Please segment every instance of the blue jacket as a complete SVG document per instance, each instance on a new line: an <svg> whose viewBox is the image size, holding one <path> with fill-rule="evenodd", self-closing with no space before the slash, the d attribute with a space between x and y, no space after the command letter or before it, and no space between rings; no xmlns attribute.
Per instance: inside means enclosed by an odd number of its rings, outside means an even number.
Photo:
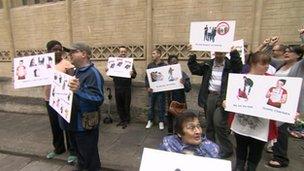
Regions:
<svg viewBox="0 0 304 171"><path fill-rule="evenodd" d="M219 158L219 146L211 141L206 139L207 138L202 138L202 141L200 145L188 145L183 143L181 139L176 135L170 135L172 136L167 136L163 138L163 141L161 145L160 146L160 150L168 151L170 152L183 153L186 151L192 151L194 154L195 155L199 156L215 158Z"/></svg>
<svg viewBox="0 0 304 171"><path fill-rule="evenodd" d="M99 110L99 106L103 103L104 99L104 95L103 90L104 81L102 76L99 71L95 68L93 64L89 64L91 65L85 67L79 68L76 69L75 73L75 77L79 79L80 85L80 86L79 90L75 93L74 92L73 101L71 119L70 123L69 124L61 118L63 121L64 126L63 127L68 129L72 131L85 131L85 130L82 126L81 117L82 119L82 114L85 112L90 112L97 111Z"/></svg>

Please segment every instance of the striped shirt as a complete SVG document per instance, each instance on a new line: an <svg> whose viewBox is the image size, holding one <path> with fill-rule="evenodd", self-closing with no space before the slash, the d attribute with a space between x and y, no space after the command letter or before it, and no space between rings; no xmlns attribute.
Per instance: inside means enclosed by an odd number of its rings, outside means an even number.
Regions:
<svg viewBox="0 0 304 171"><path fill-rule="evenodd" d="M222 79L222 75L224 67L225 61L222 62L224 63L216 63L216 62L215 60L212 68L212 71L211 78L209 82L209 91L213 91L220 92Z"/></svg>

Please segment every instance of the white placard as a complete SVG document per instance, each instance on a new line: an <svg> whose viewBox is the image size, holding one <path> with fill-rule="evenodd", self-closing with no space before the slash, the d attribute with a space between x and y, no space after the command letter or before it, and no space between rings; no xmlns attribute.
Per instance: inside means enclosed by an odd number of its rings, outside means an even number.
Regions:
<svg viewBox="0 0 304 171"><path fill-rule="evenodd" d="M294 123L295 113L296 115L302 80L302 78L283 77L267 76L263 76L246 74L229 74L228 84L226 98L226 106L225 110L228 111L269 119L284 122L290 123ZM281 86L279 89L279 83Z"/></svg>
<svg viewBox="0 0 304 171"><path fill-rule="evenodd" d="M107 70L108 68L107 75L109 76L122 77L127 78L131 78L131 74L133 63L133 58L129 58L113 57L109 57L107 64Z"/></svg>
<svg viewBox="0 0 304 171"><path fill-rule="evenodd" d="M182 78L182 73L180 64L177 64L173 65L169 65L161 67L154 68L148 69L146 71L148 78L150 88L153 89L153 92L158 92L172 90L178 89L182 89L185 87L184 86L180 81Z"/></svg>
<svg viewBox="0 0 304 171"><path fill-rule="evenodd" d="M60 115L69 123L70 122L72 105L73 96L73 92L69 89L68 84L73 77L64 73L54 70L53 81L51 87L49 103L50 106Z"/></svg>
<svg viewBox="0 0 304 171"><path fill-rule="evenodd" d="M45 54L30 56L14 58L14 74L13 78L14 82L14 87L15 89L22 88L33 87L52 84L51 83L52 72L49 71L54 67L55 63L55 57L54 53L48 53L46 54Z"/></svg>
<svg viewBox="0 0 304 171"><path fill-rule="evenodd" d="M205 157L190 155L182 154L171 152L157 150L146 148L144 148L140 167L140 171L203 171L201 170L208 171L231 171L231 162L227 160L217 159Z"/></svg>
<svg viewBox="0 0 304 171"><path fill-rule="evenodd" d="M191 44L192 48L192 50L199 51L210 51L225 52L229 52L230 48L229 47L230 43L234 41L235 27L235 21L208 21L204 22L191 22L190 29L190 39L189 43Z"/></svg>

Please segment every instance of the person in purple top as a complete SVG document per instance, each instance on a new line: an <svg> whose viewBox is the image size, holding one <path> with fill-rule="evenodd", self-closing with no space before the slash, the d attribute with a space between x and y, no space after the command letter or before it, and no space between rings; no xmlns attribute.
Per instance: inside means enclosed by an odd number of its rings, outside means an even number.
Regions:
<svg viewBox="0 0 304 171"><path fill-rule="evenodd" d="M198 156L215 158L219 158L219 147L218 145L202 136L202 129L199 122L198 116L192 112L188 111L184 111L181 115L176 118L175 129L176 134L164 137L159 149L166 151L186 154L190 154Z"/></svg>

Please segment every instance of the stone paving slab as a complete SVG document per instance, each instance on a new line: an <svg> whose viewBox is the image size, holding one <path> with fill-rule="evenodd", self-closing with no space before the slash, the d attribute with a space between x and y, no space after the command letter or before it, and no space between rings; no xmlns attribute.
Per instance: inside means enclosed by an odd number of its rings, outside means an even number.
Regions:
<svg viewBox="0 0 304 171"><path fill-rule="evenodd" d="M48 117L45 115L35 115L8 113L0 112L0 135L1 139L0 144L0 170L9 170L34 169L47 168L56 171L65 171L72 170L71 166L66 165L67 153L59 156L54 160L45 160L45 156L47 152L52 151L51 136L51 132ZM139 169L142 153L144 147L154 148L158 148L163 136L166 134L166 130L162 131L158 130L157 124L150 129L145 129L145 124L141 123L132 123L125 129L121 129L121 127L116 127L116 123L107 125L101 124L100 131L99 152L101 156L102 166L114 170L135 171ZM304 141L296 139L290 138L289 147L290 166L279 170L282 171L301 171L304 167ZM265 153L258 167L257 171L271 171L276 169L266 167L265 163L271 158L270 154ZM12 156L7 154L7 152L22 156ZM32 156L36 159L32 160L30 157L23 157L25 156ZM229 159L234 162L234 156ZM233 135L230 139L234 140Z"/></svg>

